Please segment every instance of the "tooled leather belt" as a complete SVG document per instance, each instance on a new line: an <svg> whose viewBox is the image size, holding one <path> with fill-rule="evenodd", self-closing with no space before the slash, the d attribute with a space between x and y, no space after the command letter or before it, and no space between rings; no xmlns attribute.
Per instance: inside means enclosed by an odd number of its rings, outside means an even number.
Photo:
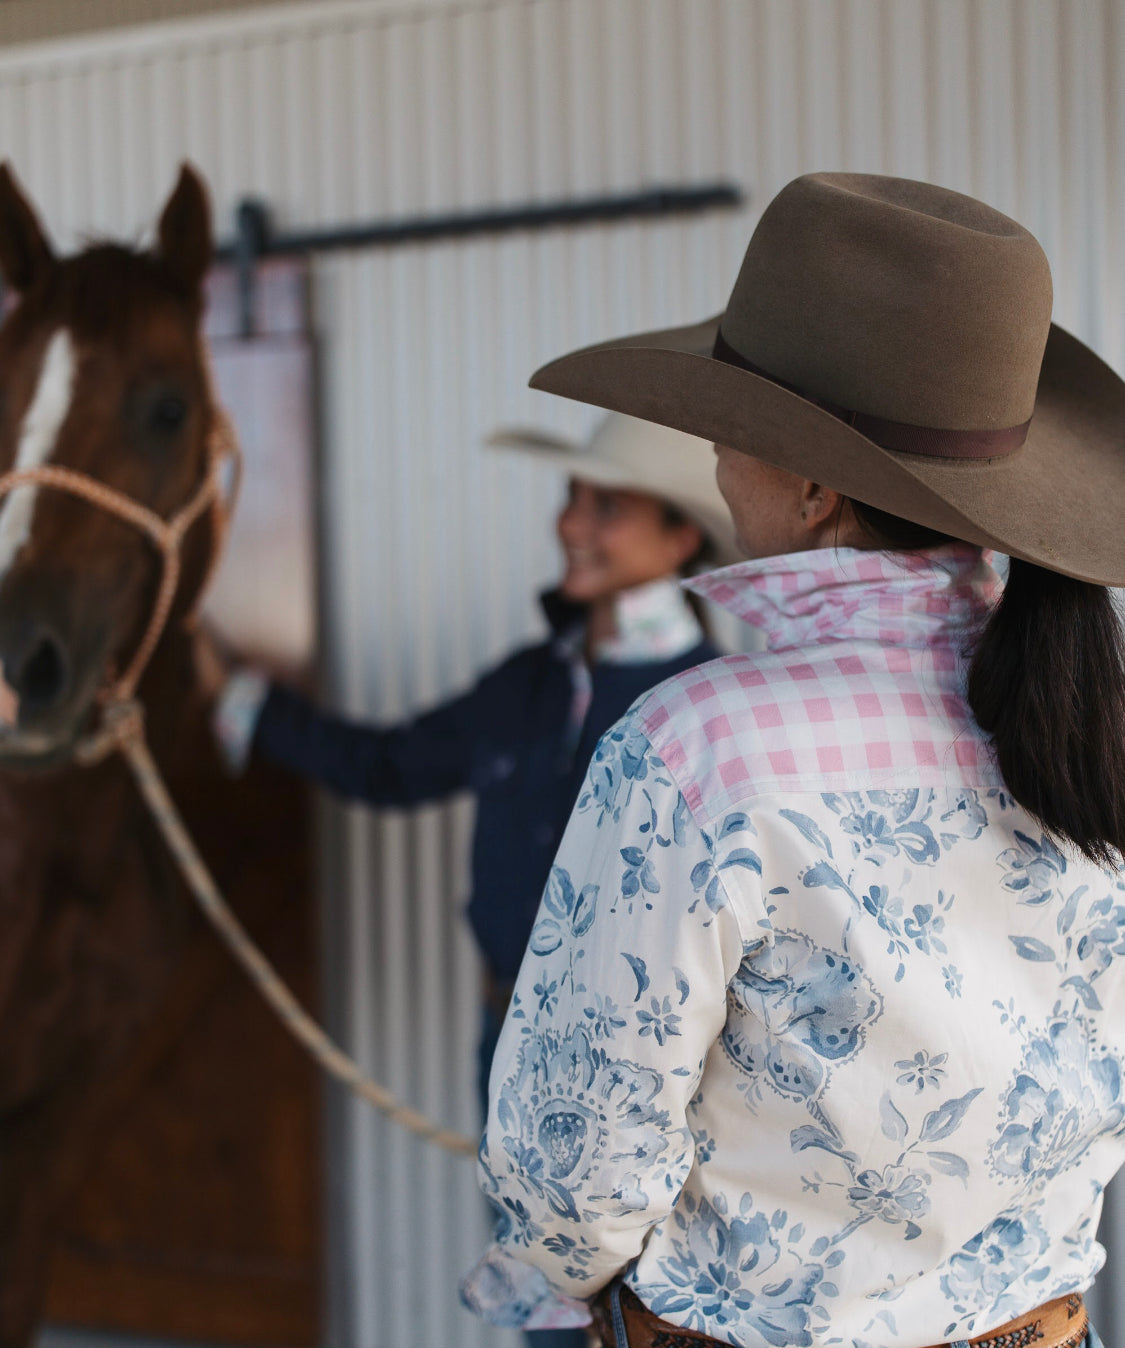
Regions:
<svg viewBox="0 0 1125 1348"><path fill-rule="evenodd" d="M616 1281L598 1295L592 1304L595 1324L606 1348L707 1348L730 1348L729 1344L699 1332L680 1327L661 1319L648 1310L630 1289ZM973 1348L1076 1348L1087 1333L1088 1320L1082 1296L1074 1293L1049 1302L981 1336L965 1341Z"/></svg>

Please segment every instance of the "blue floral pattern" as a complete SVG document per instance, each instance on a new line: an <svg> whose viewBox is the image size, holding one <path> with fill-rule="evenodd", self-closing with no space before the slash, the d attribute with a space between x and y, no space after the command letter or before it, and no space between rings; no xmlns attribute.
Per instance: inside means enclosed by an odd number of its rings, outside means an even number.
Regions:
<svg viewBox="0 0 1125 1348"><path fill-rule="evenodd" d="M761 809L735 809L699 828L659 755L627 722L602 742L543 901L501 1049L483 1171L508 1250L537 1263L558 1286L579 1297L632 1259L630 1283L658 1315L733 1341L812 1345L838 1324L847 1297L855 1343L889 1342L923 1280L929 1307L954 1336L1050 1295L1062 1269L1093 1267L1093 1226L1052 1239L1044 1198L1055 1175L1078 1171L1097 1137L1125 1135L1121 1055L1098 1037L1099 986L1125 947L1125 893L1092 878L1037 834L1003 827L1014 808L1000 790L834 793L779 807L768 823ZM958 1045L929 1014L913 1019L915 1043L886 1022L896 987L957 1007L973 974L970 1023L981 1012L968 906L956 893L982 865L991 866L1016 915L1007 937L1017 968L1054 971L1050 1001L1036 1020L1026 998L986 999L987 1015L1011 1045L1004 1087L986 1089L967 1078ZM731 1194L705 1178L755 1128L786 1139L796 1195L811 1195L815 1206L772 1201L773 1185ZM710 1090L699 1088L711 1041L697 1029L709 1016L746 1120L709 1112ZM878 1147L849 1083L873 1050L885 1064L874 1101ZM892 1252L936 1241L929 1280ZM963 1226L977 1193L997 1194L976 1232ZM762 839L769 833L774 884L763 893ZM789 871L779 858L778 838L791 839ZM782 1165L775 1149L765 1180Z"/></svg>
<svg viewBox="0 0 1125 1348"><path fill-rule="evenodd" d="M721 1195L712 1202L688 1194L672 1214L666 1253L659 1260L662 1282L639 1287L642 1298L656 1314L702 1332L719 1322L728 1332L753 1334L778 1348L804 1348L814 1342L810 1327L823 1325L831 1317L826 1302L838 1293L822 1263L805 1264L802 1252L804 1230L781 1209L769 1213L756 1211L752 1197L746 1193L733 1213ZM758 1283L762 1291L749 1290Z"/></svg>
<svg viewBox="0 0 1125 1348"><path fill-rule="evenodd" d="M1030 1191L1040 1192L1057 1176L1080 1162L1091 1144L1100 1137L1125 1132L1125 1101L1122 1097L1122 1061L1117 1055L1099 1047L1096 1033L1087 1016L1075 1011L1055 1016L1034 1031L1016 1022L1024 1044L1020 1062L1001 1098L1000 1124L988 1156L993 1171L1002 1181L1014 1181Z"/></svg>
<svg viewBox="0 0 1125 1348"><path fill-rule="evenodd" d="M879 1018L883 1003L867 978L840 953L819 948L800 933L776 932L767 950L758 959L741 967L728 989L728 1016L720 1040L730 1059L748 1078L747 1096L753 1103L764 1085L792 1099L814 1100L828 1083L831 1065L851 1058L859 1050L866 1027Z"/></svg>
<svg viewBox="0 0 1125 1348"><path fill-rule="evenodd" d="M1024 1312L1028 1308L1018 1298L1026 1293L1012 1293L1013 1283L1022 1286L1050 1280L1050 1267L1040 1262L1049 1249L1050 1241L1038 1210L1034 1208L1020 1214L999 1217L971 1239L947 1261L940 1282L954 1313L971 1316L984 1300L984 1310L976 1315L983 1320L1002 1322Z"/></svg>
<svg viewBox="0 0 1125 1348"><path fill-rule="evenodd" d="M1125 882L1054 845L1011 798L983 754L924 773L855 774L856 788L814 791L713 770L713 791L682 787L682 743L640 703L598 746L541 905L494 1064L490 1117L481 1152L481 1183L501 1214L501 1243L569 1295L586 1298L619 1272L659 1316L734 1344L891 1348L900 1343L970 1337L1018 1312L1089 1283L1101 1257L1095 1234L1102 1188L1125 1155L1125 1036L1118 1028L1125 964ZM832 660L858 658L837 629Z"/></svg>

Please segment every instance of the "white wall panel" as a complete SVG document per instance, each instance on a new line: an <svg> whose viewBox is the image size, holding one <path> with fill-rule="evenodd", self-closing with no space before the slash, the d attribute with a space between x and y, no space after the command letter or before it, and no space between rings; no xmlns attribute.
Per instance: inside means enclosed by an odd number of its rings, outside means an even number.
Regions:
<svg viewBox="0 0 1125 1348"><path fill-rule="evenodd" d="M534 365L569 346L637 326L690 320L721 308L757 211L795 173L828 167L928 177L986 198L1026 222L1040 237L1055 269L1058 316L1120 367L1125 359L1123 220L1125 216L1125 0L457 0L318 0L0 52L0 141L66 246L86 231L133 234L150 219L184 155L210 177L221 222L248 193L266 198L280 227L311 227L731 176L751 193L747 212L325 256L316 265L316 313L323 344L326 655L331 699L357 715L399 717L465 685L479 669L540 629L530 593L556 569L550 524L560 485L530 464L488 456L480 442L495 424L519 419L579 432L594 414L525 389ZM333 920L345 934L332 1015L361 1058L408 1099L468 1132L477 1126L472 1084L478 970L458 914L472 814L463 805L378 820L359 810L338 812ZM348 1290L338 1341L357 1347L502 1343L457 1311L452 1287L485 1238L470 1167L436 1154L357 1110L330 1160L348 1196L341 1246Z"/></svg>

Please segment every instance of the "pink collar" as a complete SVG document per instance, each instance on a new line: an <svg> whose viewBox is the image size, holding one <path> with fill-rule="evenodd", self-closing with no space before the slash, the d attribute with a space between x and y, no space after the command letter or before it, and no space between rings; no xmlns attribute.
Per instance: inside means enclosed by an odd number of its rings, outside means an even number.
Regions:
<svg viewBox="0 0 1125 1348"><path fill-rule="evenodd" d="M785 650L831 640L862 638L913 647L960 644L981 623L1000 596L1004 584L993 565L993 553L968 544L958 543L914 553L833 548L742 562L693 578L687 587L765 633L769 650Z"/></svg>

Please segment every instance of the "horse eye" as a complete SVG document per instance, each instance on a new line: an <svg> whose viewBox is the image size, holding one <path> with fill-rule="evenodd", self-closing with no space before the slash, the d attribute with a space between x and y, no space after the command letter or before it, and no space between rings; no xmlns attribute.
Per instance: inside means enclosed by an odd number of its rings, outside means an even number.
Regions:
<svg viewBox="0 0 1125 1348"><path fill-rule="evenodd" d="M166 433L178 430L185 422L188 410L186 400L178 394L166 393L158 398L153 406L150 417L153 428Z"/></svg>

